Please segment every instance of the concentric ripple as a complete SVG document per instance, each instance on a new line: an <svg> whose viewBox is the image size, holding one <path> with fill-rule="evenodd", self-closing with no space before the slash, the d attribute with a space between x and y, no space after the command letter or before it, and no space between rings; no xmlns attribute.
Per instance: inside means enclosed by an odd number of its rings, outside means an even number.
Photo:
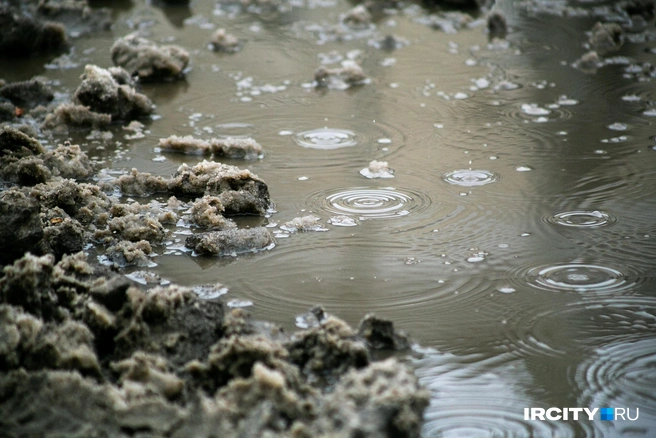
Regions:
<svg viewBox="0 0 656 438"><path fill-rule="evenodd" d="M579 211L567 211L558 213L548 218L547 221L553 224L570 227L585 228L596 228L610 225L616 222L616 218L607 213L600 211L589 211L581 210Z"/></svg>
<svg viewBox="0 0 656 438"><path fill-rule="evenodd" d="M299 133L294 136L294 140L301 146L308 148L326 150L331 150L346 147L354 146L358 144L358 140L357 136L354 132L349 130L324 127Z"/></svg>
<svg viewBox="0 0 656 438"><path fill-rule="evenodd" d="M331 213L355 216L362 220L378 218L391 218L408 215L411 211L419 208L428 203L428 198L422 196L391 187L384 188L360 188L348 189L329 194L320 200L320 208Z"/></svg>
<svg viewBox="0 0 656 438"><path fill-rule="evenodd" d="M582 396L592 402L594 406L610 406L617 405L634 407L639 406L641 414L646 411L654 412L656 405L656 396L653 390L656 386L656 343L653 338L645 334L644 338L630 342L625 339L596 349L596 355L585 361L577 368L575 378L576 383L583 391ZM632 415L635 416L635 409L632 409Z"/></svg>
<svg viewBox="0 0 656 438"><path fill-rule="evenodd" d="M499 176L497 174L484 170L479 170L463 169L461 170L455 170L444 174L442 178L446 183L467 187L480 186L492 183L498 180Z"/></svg>
<svg viewBox="0 0 656 438"><path fill-rule="evenodd" d="M531 269L527 274L529 285L539 289L551 291L567 291L604 293L609 292L616 292L632 287L635 283L627 279L623 273L615 269L597 265L572 263L570 264L563 264Z"/></svg>

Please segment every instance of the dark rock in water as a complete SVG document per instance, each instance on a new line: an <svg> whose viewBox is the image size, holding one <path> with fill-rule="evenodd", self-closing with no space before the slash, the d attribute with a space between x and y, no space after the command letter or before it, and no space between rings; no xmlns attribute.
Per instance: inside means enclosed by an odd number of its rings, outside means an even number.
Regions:
<svg viewBox="0 0 656 438"><path fill-rule="evenodd" d="M24 253L35 249L43 236L43 230L40 218L40 205L35 199L16 189L10 189L0 192L0 220L3 224L0 228L0 264L4 265L22 257Z"/></svg>
<svg viewBox="0 0 656 438"><path fill-rule="evenodd" d="M24 109L30 109L40 105L45 105L52 101L54 97L52 90L42 82L37 80L29 80L31 81L16 82L3 86L0 90L0 96L9 100L17 107Z"/></svg>
<svg viewBox="0 0 656 438"><path fill-rule="evenodd" d="M487 17L487 26L488 34L490 39L496 38L503 39L507 36L508 31L508 27L507 22L505 17L502 13L498 12L491 12Z"/></svg>
<svg viewBox="0 0 656 438"><path fill-rule="evenodd" d="M150 114L154 108L149 98L138 92L128 84L121 85L110 71L93 65L87 65L82 78L82 82L75 92L74 97L81 104L89 107L92 111L111 115L112 119L121 119L130 120Z"/></svg>
<svg viewBox="0 0 656 438"><path fill-rule="evenodd" d="M64 27L60 23L42 22L29 15L10 7L0 5L0 41L0 57L23 57L30 56L36 53L49 53L63 51L67 46L67 39Z"/></svg>
<svg viewBox="0 0 656 438"><path fill-rule="evenodd" d="M242 253L260 251L266 249L276 242L267 228L260 227L245 229L234 229L196 234L187 238L186 242L186 246L192 249L199 254L208 254L222 256L233 256Z"/></svg>
<svg viewBox="0 0 656 438"><path fill-rule="evenodd" d="M395 330L393 322L377 317L373 314L367 314L360 322L358 329L358 336L364 339L367 344L371 349L403 350L410 348L410 343L408 335L404 332Z"/></svg>
<svg viewBox="0 0 656 438"><path fill-rule="evenodd" d="M593 28L592 28L590 37L588 41L590 48L598 54L603 56L609 53L617 51L622 47L624 40L624 35L621 26L615 23L604 23L604 24L597 22Z"/></svg>
<svg viewBox="0 0 656 438"><path fill-rule="evenodd" d="M147 39L140 37L136 34L131 34L117 40L111 48L111 56L114 64L125 69L133 75L143 80L168 80L181 78L189 60L189 53L181 47L174 45L166 45L160 46Z"/></svg>

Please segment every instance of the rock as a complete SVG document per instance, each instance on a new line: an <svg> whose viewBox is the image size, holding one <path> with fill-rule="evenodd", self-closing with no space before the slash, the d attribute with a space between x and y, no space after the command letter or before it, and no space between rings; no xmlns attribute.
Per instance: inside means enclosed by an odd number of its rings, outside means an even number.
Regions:
<svg viewBox="0 0 656 438"><path fill-rule="evenodd" d="M131 86L127 84L120 84L115 78L110 71L93 65L87 65L82 76L82 82L74 94L74 98L83 105L89 107L91 111L110 115L112 120L119 119L130 120L148 115L153 111L152 102L144 95L139 93Z"/></svg>
<svg viewBox="0 0 656 438"><path fill-rule="evenodd" d="M151 41L141 37L134 33L115 41L111 49L111 56L114 64L127 70L131 75L136 76L143 80L171 80L180 79L189 61L189 53L181 47L174 45L166 45L160 46Z"/></svg>
<svg viewBox="0 0 656 438"><path fill-rule="evenodd" d="M198 254L208 254L222 256L233 256L244 253L260 251L269 248L276 243L268 228L260 227L245 229L230 229L222 231L210 232L198 234L188 237L185 244L187 247L192 249Z"/></svg>

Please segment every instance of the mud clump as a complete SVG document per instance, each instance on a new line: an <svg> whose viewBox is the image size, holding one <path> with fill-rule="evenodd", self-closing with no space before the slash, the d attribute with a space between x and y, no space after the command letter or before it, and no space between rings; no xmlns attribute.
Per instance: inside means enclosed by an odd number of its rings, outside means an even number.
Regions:
<svg viewBox="0 0 656 438"><path fill-rule="evenodd" d="M75 92L74 97L79 103L88 107L93 112L111 115L112 120L119 119L130 120L148 115L153 111L153 105L149 98L135 90L134 86L129 83L120 83L126 81L122 78L125 72L120 69L107 70L93 65L87 65L82 76L82 82Z"/></svg>
<svg viewBox="0 0 656 438"><path fill-rule="evenodd" d="M624 34L621 26L615 23L603 23L597 22L590 32L590 37L588 41L588 44L591 50L602 56L620 50L624 41Z"/></svg>
<svg viewBox="0 0 656 438"><path fill-rule="evenodd" d="M189 61L189 53L181 47L174 45L166 45L160 46L153 42L136 34L131 34L117 40L111 48L111 57L115 65L125 68L131 75L137 76L141 79L154 81L161 80L173 80L180 79Z"/></svg>
<svg viewBox="0 0 656 438"><path fill-rule="evenodd" d="M238 167L204 160L192 168L185 164L181 165L169 181L169 190L172 194L197 198L206 195L217 196L221 201L227 215L241 214L264 215L272 206L267 185L256 175L247 170L243 170Z"/></svg>
<svg viewBox="0 0 656 438"><path fill-rule="evenodd" d="M211 38L210 45L213 51L228 53L232 53L236 52L240 50L242 45L238 38L233 35L228 33L225 29L221 28L214 32Z"/></svg>
<svg viewBox="0 0 656 438"><path fill-rule="evenodd" d="M377 178L394 178L394 170L389 167L388 162L384 161L378 161L374 160L369 163L367 168L362 169L359 173L363 176L370 179Z"/></svg>
<svg viewBox="0 0 656 438"><path fill-rule="evenodd" d="M486 25L489 38L492 39L496 38L501 39L505 39L508 33L508 26L507 21L505 17L502 13L496 11L491 13L487 17L487 21Z"/></svg>
<svg viewBox="0 0 656 438"><path fill-rule="evenodd" d="M208 254L222 256L235 256L243 253L260 251L269 248L276 243L268 228L260 227L255 228L241 229L229 229L221 231L203 233L194 235L187 238L185 245L189 248L194 250L198 254Z"/></svg>
<svg viewBox="0 0 656 438"><path fill-rule="evenodd" d="M251 138L231 138L219 139L213 138L207 141L189 136L181 137L174 135L167 138L160 139L159 146L164 151L184 153L190 155L207 155L212 154L221 157L237 159L254 159L261 158L263 154L262 146Z"/></svg>
<svg viewBox="0 0 656 438"><path fill-rule="evenodd" d="M288 337L280 328L253 320L242 308L227 312L219 299L201 299L193 289L174 285L147 290L134 287L123 277L106 268L90 265L82 252L56 262L53 256L38 257L29 255L4 268L0 280L0 420L3 432L12 437L38 432L45 436L84 436L91 430L111 436L128 436L137 431L154 436L238 437L243 436L389 436L418 437L422 414L428 403L428 396L410 370L393 358L382 362L372 361L367 342L343 321L317 308L318 325ZM385 335L394 339L394 331L385 323ZM361 326L376 326L372 315ZM25 423L25 414L35 418Z"/></svg>
<svg viewBox="0 0 656 438"><path fill-rule="evenodd" d="M320 218L316 216L312 215L307 215L309 216L298 217L291 220L282 225L280 228L286 231L293 233L300 232L323 231L329 231L324 225L319 222Z"/></svg>
<svg viewBox="0 0 656 438"><path fill-rule="evenodd" d="M237 226L232 220L225 218L222 213L226 210L225 209L219 197L212 196L205 196L197 200L196 200L192 206L192 211L191 215L193 223L202 228L213 230L224 230L237 228Z"/></svg>
<svg viewBox="0 0 656 438"><path fill-rule="evenodd" d="M93 128L97 129L109 125L112 120L111 115L94 112L88 106L80 105L73 103L62 103L51 113L47 114L44 120L43 127L47 129L59 131L66 133L68 132L68 127L89 128Z"/></svg>
<svg viewBox="0 0 656 438"><path fill-rule="evenodd" d="M330 68L323 66L319 67L315 72L314 76L316 87L343 90L354 86L367 84L370 80L359 65L354 61L350 60L342 61L342 67Z"/></svg>
<svg viewBox="0 0 656 438"><path fill-rule="evenodd" d="M30 109L38 105L46 105L55 98L52 91L44 82L37 80L29 80L31 81L16 82L8 84L0 88L0 96L12 102L13 105L22 109Z"/></svg>
<svg viewBox="0 0 656 438"><path fill-rule="evenodd" d="M35 199L18 190L12 190L0 192L0 219L4 225L0 229L0 263L4 265L20 257L26 252L36 247L43 237L43 230L40 218L40 205Z"/></svg>
<svg viewBox="0 0 656 438"><path fill-rule="evenodd" d="M0 26L3 30L0 34L0 57L25 57L37 53L55 53L67 49L68 43L64 26L58 23L47 21L42 21L29 14L5 5L0 5Z"/></svg>

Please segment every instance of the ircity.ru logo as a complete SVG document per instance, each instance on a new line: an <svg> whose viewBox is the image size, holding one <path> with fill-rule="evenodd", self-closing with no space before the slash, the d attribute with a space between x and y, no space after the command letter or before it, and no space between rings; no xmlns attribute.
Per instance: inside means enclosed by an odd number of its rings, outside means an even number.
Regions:
<svg viewBox="0 0 656 438"><path fill-rule="evenodd" d="M531 421L547 421L570 420L578 421L580 419L586 419L593 421L597 412L600 412L600 419L603 421L612 421L625 420L634 421L638 419L639 415L639 408L635 408L635 412L633 416L631 414L632 408L615 408L605 407L600 409L596 408L591 409L578 407L574 408L559 408L555 407L547 408L535 408L524 408L524 420Z"/></svg>

